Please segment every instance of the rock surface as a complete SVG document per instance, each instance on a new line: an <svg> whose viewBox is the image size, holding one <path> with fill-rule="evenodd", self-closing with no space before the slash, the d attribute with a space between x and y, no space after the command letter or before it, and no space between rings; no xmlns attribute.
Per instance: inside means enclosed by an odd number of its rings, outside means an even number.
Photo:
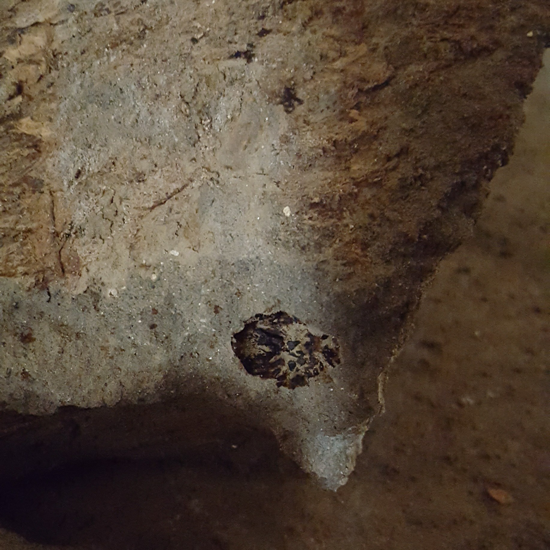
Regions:
<svg viewBox="0 0 550 550"><path fill-rule="evenodd" d="M2 1L0 14L1 60L0 98L0 377L2 477L13 476L65 460L111 455L143 456L163 452L224 450L235 437L281 448L303 468L333 490L346 481L372 416L383 406L384 369L401 346L423 289L441 258L468 235L494 171L506 161L522 118L521 104L537 72L550 28L550 12L546 0L429 2L403 1L260 1L170 2L166 1L64 2L60 0ZM272 361L266 377L245 368L251 356L282 357L272 340L284 352L285 380ZM240 347L238 336L260 320L262 330ZM293 319L290 337L280 335L280 319ZM309 374L297 383L290 366L293 361ZM332 361L326 360L324 341L331 342Z"/></svg>

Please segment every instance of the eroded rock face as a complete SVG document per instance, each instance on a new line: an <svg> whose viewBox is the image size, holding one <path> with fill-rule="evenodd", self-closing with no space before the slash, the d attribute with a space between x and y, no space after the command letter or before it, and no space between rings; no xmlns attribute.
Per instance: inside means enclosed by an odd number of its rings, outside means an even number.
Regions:
<svg viewBox="0 0 550 550"><path fill-rule="evenodd" d="M190 2L147 1L85 2L3 0L1 13L0 288L0 403L19 414L48 415L65 406L84 408L151 403L171 399L180 404L205 399L212 426L231 434L235 424L274 434L283 450L328 487L338 488L351 472L364 432L380 406L383 371L401 345L422 290L441 258L468 234L494 170L505 162L521 119L521 103L537 72L550 18L546 0L477 2L299 1ZM65 444L93 454L94 444L79 442L80 427ZM198 406L185 409L186 422L205 414ZM17 456L18 446L5 434L2 444ZM137 435L124 448L137 448L143 443ZM177 435L193 444L190 430ZM98 446L108 454L108 441Z"/></svg>

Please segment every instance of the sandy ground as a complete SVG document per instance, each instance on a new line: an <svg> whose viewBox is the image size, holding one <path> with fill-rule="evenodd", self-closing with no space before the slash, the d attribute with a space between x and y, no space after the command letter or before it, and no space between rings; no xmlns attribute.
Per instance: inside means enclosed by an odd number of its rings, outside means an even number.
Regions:
<svg viewBox="0 0 550 550"><path fill-rule="evenodd" d="M347 485L336 493L324 492L283 459L258 455L257 465L242 472L236 463L195 465L172 462L104 463L84 466L20 484L4 493L1 522L40 542L116 550L209 549L327 549L335 550L422 549L510 549L541 550L550 548L550 237L550 55L546 54L546 67L526 105L527 118L510 165L497 174L487 206L472 239L444 262L421 308L415 333L394 366L387 386L387 413L372 426L356 470Z"/></svg>

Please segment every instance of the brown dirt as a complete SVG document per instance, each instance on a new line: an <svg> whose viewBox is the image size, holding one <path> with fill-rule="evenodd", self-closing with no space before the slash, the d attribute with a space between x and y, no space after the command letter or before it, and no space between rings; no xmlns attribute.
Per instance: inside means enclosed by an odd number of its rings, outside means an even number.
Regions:
<svg viewBox="0 0 550 550"><path fill-rule="evenodd" d="M550 186L550 67L540 76L537 89L526 105L528 118L511 164L499 172L492 185L492 194L473 238L444 262L421 308L415 333L392 369L386 396L387 412L373 426L366 439L365 450L348 484L336 493L323 492L285 460L259 452L256 463L240 472L238 458L233 462L192 465L174 461L154 462L107 462L81 466L26 481L4 490L2 513L4 523L37 540L111 550L210 549L351 549L546 550L550 547L550 370L549 358L550 312ZM235 441L235 454L240 453L240 442Z"/></svg>

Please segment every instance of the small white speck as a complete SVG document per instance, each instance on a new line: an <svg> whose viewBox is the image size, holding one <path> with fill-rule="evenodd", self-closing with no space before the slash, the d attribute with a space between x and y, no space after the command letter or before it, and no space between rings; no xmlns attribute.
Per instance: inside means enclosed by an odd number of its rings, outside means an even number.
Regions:
<svg viewBox="0 0 550 550"><path fill-rule="evenodd" d="M291 211L289 207L287 206L285 206L283 210L283 212L286 217L290 217L291 215Z"/></svg>
<svg viewBox="0 0 550 550"><path fill-rule="evenodd" d="M469 396L461 396L463 397L459 398L459 404L465 407L466 406L471 406L475 405L475 402L473 398Z"/></svg>
<svg viewBox="0 0 550 550"><path fill-rule="evenodd" d="M534 32L533 31L529 31L527 34L527 37L531 37L530 38L534 36Z"/></svg>
<svg viewBox="0 0 550 550"><path fill-rule="evenodd" d="M179 256L179 251L175 250L170 250L169 254L176 257Z"/></svg>
<svg viewBox="0 0 550 550"><path fill-rule="evenodd" d="M156 281L158 277L157 274L152 274L151 276L151 280L154 281Z"/></svg>
<svg viewBox="0 0 550 550"><path fill-rule="evenodd" d="M115 289L109 289L108 292L108 296L115 297L119 296L118 295L118 291Z"/></svg>

